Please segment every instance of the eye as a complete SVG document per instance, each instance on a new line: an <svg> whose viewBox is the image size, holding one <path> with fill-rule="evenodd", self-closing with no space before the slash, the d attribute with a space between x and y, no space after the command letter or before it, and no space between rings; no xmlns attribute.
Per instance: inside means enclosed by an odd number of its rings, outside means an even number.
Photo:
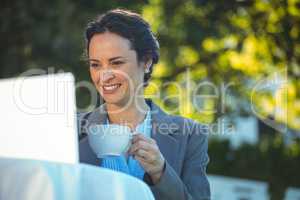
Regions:
<svg viewBox="0 0 300 200"><path fill-rule="evenodd" d="M112 62L112 65L116 66L124 64L124 61L116 61Z"/></svg>
<svg viewBox="0 0 300 200"><path fill-rule="evenodd" d="M96 68L100 67L99 63L90 63L90 67L95 68Z"/></svg>

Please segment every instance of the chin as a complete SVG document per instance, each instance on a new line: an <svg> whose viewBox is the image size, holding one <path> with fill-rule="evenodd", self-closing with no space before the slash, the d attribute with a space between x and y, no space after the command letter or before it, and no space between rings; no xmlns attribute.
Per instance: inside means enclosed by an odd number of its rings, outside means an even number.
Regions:
<svg viewBox="0 0 300 200"><path fill-rule="evenodd" d="M102 94L100 93L102 97L105 101L105 103L110 104L118 105L119 106L126 106L126 104L128 101L126 97L122 95L118 94L110 95Z"/></svg>
<svg viewBox="0 0 300 200"><path fill-rule="evenodd" d="M122 103L122 100L116 98L112 98L104 97L103 98L105 101L105 103L110 104L120 104L121 101Z"/></svg>

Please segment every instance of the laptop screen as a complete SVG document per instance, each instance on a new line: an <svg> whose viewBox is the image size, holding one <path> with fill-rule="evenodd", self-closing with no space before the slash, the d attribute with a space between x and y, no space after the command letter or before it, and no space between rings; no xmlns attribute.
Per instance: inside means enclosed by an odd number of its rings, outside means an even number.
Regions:
<svg viewBox="0 0 300 200"><path fill-rule="evenodd" d="M56 74L6 79L0 81L0 108L1 112L0 117L1 124L0 137L0 157L6 157L43 160L67 163L78 163L78 148L76 114L75 89L74 76L70 73Z"/></svg>

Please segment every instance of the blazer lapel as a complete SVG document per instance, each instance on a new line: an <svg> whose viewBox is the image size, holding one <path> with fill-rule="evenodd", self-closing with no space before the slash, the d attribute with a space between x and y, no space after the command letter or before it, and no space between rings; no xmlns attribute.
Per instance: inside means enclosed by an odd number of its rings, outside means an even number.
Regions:
<svg viewBox="0 0 300 200"><path fill-rule="evenodd" d="M160 150L164 157L173 168L177 171L180 171L179 166L176 161L177 159L177 155L179 155L179 143L176 137L174 137L179 127L175 124L170 116L161 110L158 106L151 102L150 101L151 109L152 129L152 133L151 137L156 140L157 143Z"/></svg>

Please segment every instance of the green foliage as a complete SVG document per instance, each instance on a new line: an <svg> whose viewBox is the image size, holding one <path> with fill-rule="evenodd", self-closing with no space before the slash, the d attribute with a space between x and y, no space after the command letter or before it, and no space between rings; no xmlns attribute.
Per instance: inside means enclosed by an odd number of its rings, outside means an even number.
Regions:
<svg viewBox="0 0 300 200"><path fill-rule="evenodd" d="M0 57L1 62L0 77L9 77L18 75L28 69L55 67L56 71L60 69L73 72L78 80L89 80L89 75L85 65L81 61L84 45L83 31L87 21L106 10L118 7L131 9L140 13L148 20L159 39L161 46L161 63L155 67L153 83L171 81L176 81L182 83L180 95L173 98L173 103L160 101L167 96L174 95L174 91L163 87L161 96L155 101L174 113L183 115L204 122L212 122L224 114L249 112L251 103L260 109L263 114L261 118L272 116L279 123L285 124L294 129L300 129L300 102L299 98L300 84L299 80L300 72L300 17L299 0L266 0L236 1L178 0L174 1L164 0L136 1L95 1L65 0L49 2L45 1L31 0L25 2L13 0L3 2L0 9L1 23L0 40L1 44ZM236 99L237 102L248 102L245 104L233 104L227 103L223 105L224 109L220 110L221 98L211 99L207 98L202 102L203 108L199 111L192 102L192 89L186 91L183 78L188 68L192 73L192 81L196 84L203 80L210 81L218 86L222 83L233 83L232 87L227 91L226 98ZM280 94L267 95L263 92L259 93L252 103L251 96L255 84L260 80L270 76L276 72L281 72L282 78L286 80L284 87L288 96L287 100L274 103L275 96L283 96L282 91L275 91ZM78 93L78 107L89 103L88 94L79 88ZM283 118L281 113L276 114L277 109L285 113L289 112L288 117ZM174 110L172 107L180 108ZM287 70L287 74L282 73ZM204 92L202 88L199 92Z"/></svg>
<svg viewBox="0 0 300 200"><path fill-rule="evenodd" d="M224 105L226 112L218 110L222 99L218 98L216 103L213 99L206 99L204 105L210 104L210 113L200 111L195 109L195 105L189 106L190 102L179 99L176 107L186 107L190 109L178 109L174 113L194 118L200 121L211 122L220 115L232 112L249 112L251 104L260 109L262 119L272 116L279 123L283 123L294 129L300 129L299 119L300 115L299 86L300 68L299 64L300 58L299 48L300 34L299 1L283 1L279 0L261 1L196 1L190 0L186 1L151 1L147 8L154 6L153 11L158 9L163 13L154 23L160 27L156 30L162 47L162 57L163 63L155 70L162 71L158 68L172 68L166 76L162 75L156 77L164 82L172 80L181 81L180 77L188 67L195 74L199 72L206 72L204 76L193 77L193 82L198 83L203 80L207 80L219 86L222 83L233 83L233 88L226 94L239 101L248 101L247 107L243 104ZM276 72L285 81L281 86L281 90L277 90L271 96L266 95L267 91L255 91L255 86L260 81L272 77ZM282 99L284 95L287 95L286 99L276 102L276 98ZM173 95L174 91L164 93L165 96ZM168 102L163 105L167 110L170 106ZM191 92L181 94L192 96ZM288 113L288 117L283 117L283 113ZM251 99L254 91L255 97ZM281 113L275 113L280 109ZM201 115L206 117L200 117L195 115Z"/></svg>

